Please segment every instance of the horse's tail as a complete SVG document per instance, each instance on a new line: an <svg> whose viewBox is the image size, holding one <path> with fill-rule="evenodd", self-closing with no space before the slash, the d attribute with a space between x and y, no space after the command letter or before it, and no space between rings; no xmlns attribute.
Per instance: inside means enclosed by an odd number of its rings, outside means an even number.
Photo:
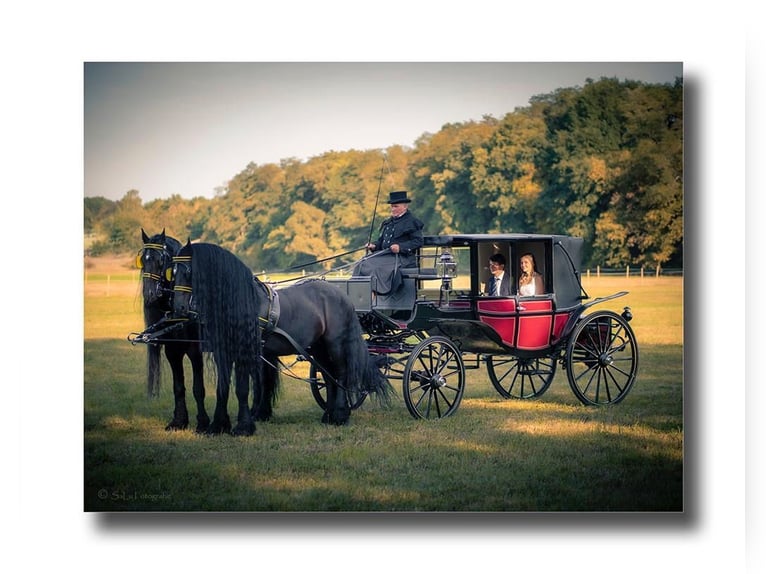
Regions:
<svg viewBox="0 0 766 574"><path fill-rule="evenodd" d="M392 397L395 396L395 391L391 384L381 371L374 359L367 352L366 383L368 392L374 394L379 403L386 406L390 406Z"/></svg>
<svg viewBox="0 0 766 574"><path fill-rule="evenodd" d="M162 347L159 345L147 345L147 394L149 398L157 398L159 395L161 375L161 351Z"/></svg>
<svg viewBox="0 0 766 574"><path fill-rule="evenodd" d="M364 392L375 396L379 403L388 406L391 402L391 397L395 395L395 391L370 355L366 344L362 338L360 329L356 320L356 329L348 329L347 352L348 361L347 366L347 383L351 392L357 394Z"/></svg>

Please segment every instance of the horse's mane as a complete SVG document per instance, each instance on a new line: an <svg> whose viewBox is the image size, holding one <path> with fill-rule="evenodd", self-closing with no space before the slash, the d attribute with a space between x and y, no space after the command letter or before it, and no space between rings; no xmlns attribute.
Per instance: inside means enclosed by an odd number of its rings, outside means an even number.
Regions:
<svg viewBox="0 0 766 574"><path fill-rule="evenodd" d="M259 317L264 301L264 293L258 289L251 270L233 254L217 245L205 243L195 243L183 247L178 255L186 255L190 247L192 260L192 292L200 317L202 328L202 337L207 347L221 360L227 363L237 361L237 368L247 368L252 374L257 366L261 348L261 330L259 326Z"/></svg>
<svg viewBox="0 0 766 574"><path fill-rule="evenodd" d="M171 255L175 255L179 252L182 247L182 243L178 240L170 236L166 236L164 243Z"/></svg>

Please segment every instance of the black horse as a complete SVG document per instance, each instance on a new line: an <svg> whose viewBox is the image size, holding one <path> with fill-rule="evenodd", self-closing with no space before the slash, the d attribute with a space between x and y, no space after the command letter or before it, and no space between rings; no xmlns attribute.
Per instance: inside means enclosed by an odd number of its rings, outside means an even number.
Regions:
<svg viewBox="0 0 766 574"><path fill-rule="evenodd" d="M197 432L206 432L210 421L204 407L204 365L198 325L191 321L169 323L165 320L172 309L173 288L168 272L173 266L172 259L182 247L179 241L165 234L165 230L151 237L142 229L143 247L136 259L136 264L142 271L142 290L145 327L152 341L147 347L147 390L149 397L158 397L161 375L161 352L163 347L172 372L175 404L172 418L165 430L179 430L188 428L189 420L187 407L183 361L185 356L189 358L192 368L194 397L197 404Z"/></svg>
<svg viewBox="0 0 766 574"><path fill-rule="evenodd" d="M320 280L308 281L275 291L257 279L246 265L229 251L212 244L187 242L174 259L174 309L176 317L197 316L206 347L211 351L218 370L216 407L211 428L211 432L224 432L231 428L227 410L230 378L233 367L236 378L235 392L238 400L238 420L232 434L250 435L255 431L255 420L268 420L271 416L279 385L277 357L304 353L315 361L327 375L327 406L321 422L338 425L347 424L350 414L350 400L364 392L375 393L378 398L387 401L392 390L388 382L370 358L353 304L338 288ZM249 376L253 382L253 407L248 410Z"/></svg>

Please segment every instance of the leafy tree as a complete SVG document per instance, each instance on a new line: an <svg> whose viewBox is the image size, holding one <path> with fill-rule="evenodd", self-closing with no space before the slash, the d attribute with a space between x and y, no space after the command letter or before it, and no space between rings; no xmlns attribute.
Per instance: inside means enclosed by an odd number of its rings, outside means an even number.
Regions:
<svg viewBox="0 0 766 574"><path fill-rule="evenodd" d="M102 222L110 218L115 211L117 207L114 201L101 197L84 197L84 230L85 234L97 233L101 229Z"/></svg>
<svg viewBox="0 0 766 574"><path fill-rule="evenodd" d="M487 232L533 232L540 231L534 208L542 190L537 173L536 156L545 143L545 125L540 111L541 106L537 105L506 116L488 140L474 150L474 161L471 171L471 179L477 209L484 209L491 217L486 228Z"/></svg>
<svg viewBox="0 0 766 574"><path fill-rule="evenodd" d="M457 233L486 228L486 222L492 215L492 209L477 204L472 193L471 167L474 161L474 150L489 138L496 128L498 121L491 117L485 117L483 122L474 122L447 124L436 134L425 134L416 141L409 181L415 195L422 200L423 210L417 214L424 222L427 233Z"/></svg>
<svg viewBox="0 0 766 574"><path fill-rule="evenodd" d="M321 259L362 246L387 214L385 200L389 191L408 188L413 197L412 210L424 221L427 234L467 232L528 232L573 234L586 240L585 264L666 266L683 264L683 84L680 78L672 85L648 85L637 82L603 78L598 81L588 80L583 87L564 88L532 98L528 107L519 108L499 119L488 116L479 121L446 124L436 133L423 133L412 148L396 145L384 150L331 151L304 161L289 157L278 164L249 164L210 199L183 200L179 195L142 206L138 190L130 190L118 203L101 198L84 199L84 231L100 233L106 240L93 247L101 251L129 251L140 246L139 228L165 229L174 236L214 242L236 253L255 269L277 269Z"/></svg>
<svg viewBox="0 0 766 574"><path fill-rule="evenodd" d="M327 236L325 224L326 214L321 210L302 201L298 201L292 205L289 216L283 225L275 229L270 233L264 248L282 254L281 261L285 266L305 263L324 258L333 253L327 244Z"/></svg>
<svg viewBox="0 0 766 574"><path fill-rule="evenodd" d="M143 208L138 190L129 190L122 199L116 202L114 214L103 223L103 230L107 238L105 246L99 246L100 250L116 253L128 252L140 249L141 245L141 239L140 230L144 216Z"/></svg>

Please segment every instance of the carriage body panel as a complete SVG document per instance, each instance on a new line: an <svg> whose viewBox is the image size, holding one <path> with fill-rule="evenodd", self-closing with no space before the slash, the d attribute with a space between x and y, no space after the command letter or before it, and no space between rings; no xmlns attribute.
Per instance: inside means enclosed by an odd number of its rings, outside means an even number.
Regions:
<svg viewBox="0 0 766 574"><path fill-rule="evenodd" d="M463 349L501 348L505 353L519 351L526 353L544 352L559 345L573 326L572 316L578 316L584 298L579 279L582 249L582 239L559 235L517 234L462 234L443 236L426 236L417 258L420 265L416 268L402 269L403 285L400 294L368 297L366 289L374 290L367 277L353 277L349 279L329 279L353 298L359 314L376 313L390 319L402 328L441 334L459 340ZM535 253L544 280L545 292L531 296L521 296L515 287L519 257L526 253ZM490 274L485 264L492 253L502 253L508 262L506 269L514 285L510 296L486 296L483 288ZM451 277L445 275L443 255L447 251L456 261ZM453 323L459 320L480 322L489 327L490 331L470 325L461 328Z"/></svg>

